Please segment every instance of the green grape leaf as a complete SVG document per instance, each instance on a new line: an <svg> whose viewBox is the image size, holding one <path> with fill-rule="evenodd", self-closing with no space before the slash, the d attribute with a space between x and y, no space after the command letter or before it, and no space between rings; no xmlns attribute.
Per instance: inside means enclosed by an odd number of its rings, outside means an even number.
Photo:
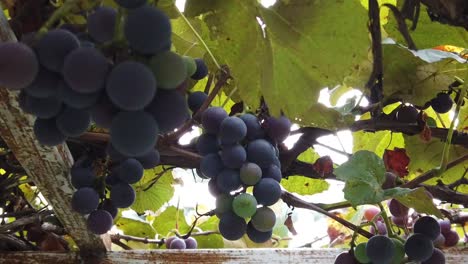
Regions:
<svg viewBox="0 0 468 264"><path fill-rule="evenodd" d="M116 220L115 225L127 235L133 236L142 237L154 238L156 234L155 230L153 228L150 223L146 221L140 217L134 212L130 211L126 211Z"/></svg>
<svg viewBox="0 0 468 264"><path fill-rule="evenodd" d="M408 188L394 187L396 188L385 189L384 192L385 199L389 199L394 197L407 195L408 194L414 191Z"/></svg>
<svg viewBox="0 0 468 264"><path fill-rule="evenodd" d="M156 211L160 209L163 205L171 199L174 193L174 189L172 185L173 181L173 178L171 170L163 172L162 166L159 166L153 169L146 170L142 179L137 183L133 185L136 192L136 199L134 203L131 207L134 210L139 213L142 213L147 210ZM154 180L157 182L153 184Z"/></svg>
<svg viewBox="0 0 468 264"><path fill-rule="evenodd" d="M404 148L404 141L402 133L397 133L389 131L367 132L363 131L353 132L353 151L364 150L372 151L373 152L380 157L382 157L384 153L385 149Z"/></svg>
<svg viewBox="0 0 468 264"><path fill-rule="evenodd" d="M443 216L434 204L430 196L426 192L425 188L421 187L410 191L405 194L392 196L397 200L404 205L415 210L419 213L424 213L434 215L439 218L443 218Z"/></svg>
<svg viewBox="0 0 468 264"><path fill-rule="evenodd" d="M180 209L178 210L173 206L168 206L159 216L155 217L152 225L155 230L159 234L164 237L168 234L174 229L178 229L180 234L184 234L189 231L190 227L187 223L185 218L184 211Z"/></svg>
<svg viewBox="0 0 468 264"><path fill-rule="evenodd" d="M198 244L198 248L223 248L224 246L224 241L221 235L219 234L211 234L209 235L202 235L194 237L197 240ZM211 216L209 219L199 225L197 225L197 229L201 229L202 233L204 231L216 231L218 230L218 226L219 220L216 216Z"/></svg>

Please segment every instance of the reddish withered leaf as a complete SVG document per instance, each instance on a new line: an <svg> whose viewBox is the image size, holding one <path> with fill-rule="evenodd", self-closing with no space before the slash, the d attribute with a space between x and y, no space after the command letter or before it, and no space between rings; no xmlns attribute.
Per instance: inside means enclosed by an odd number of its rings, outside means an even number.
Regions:
<svg viewBox="0 0 468 264"><path fill-rule="evenodd" d="M394 150L388 150L390 149L385 150L385 152L383 156L384 163L387 171L390 171L395 173L401 177L401 178L409 174L408 168L408 164L409 166L410 159L406 153L406 150L402 148L394 148Z"/></svg>

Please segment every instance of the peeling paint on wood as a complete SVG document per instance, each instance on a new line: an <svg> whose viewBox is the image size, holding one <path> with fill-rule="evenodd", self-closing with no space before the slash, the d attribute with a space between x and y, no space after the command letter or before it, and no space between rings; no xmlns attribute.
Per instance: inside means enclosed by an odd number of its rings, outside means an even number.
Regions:
<svg viewBox="0 0 468 264"><path fill-rule="evenodd" d="M33 117L24 113L19 107L17 100L17 92L10 91L3 87L0 87L0 135L14 154L27 173L53 208L56 214L82 251L90 250L97 251L105 251L105 246L99 236L95 235L88 231L84 217L72 211L70 205L71 197L73 193L73 188L69 180L69 169L74 162L67 146L63 145L51 148L43 146L36 141L33 131ZM17 41L2 11L0 13L0 37L1 41Z"/></svg>

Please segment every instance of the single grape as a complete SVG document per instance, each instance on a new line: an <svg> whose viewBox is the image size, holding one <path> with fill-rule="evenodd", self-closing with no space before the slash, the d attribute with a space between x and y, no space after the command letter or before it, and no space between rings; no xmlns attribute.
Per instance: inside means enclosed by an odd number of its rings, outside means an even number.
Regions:
<svg viewBox="0 0 468 264"><path fill-rule="evenodd" d="M372 225L370 228L370 233L375 234L382 235L386 235L387 233L387 229L385 224L381 221L376 221L375 224L377 228L377 231L376 231L374 226Z"/></svg>
<svg viewBox="0 0 468 264"><path fill-rule="evenodd" d="M203 59L199 58L197 58L195 59L196 67L196 71L191 76L192 79L196 80L200 80L204 78L208 75L208 68L206 64Z"/></svg>
<svg viewBox="0 0 468 264"><path fill-rule="evenodd" d="M65 59L73 50L78 49L80 44L79 41L74 34L66 30L60 29L54 29L46 33L37 43L35 47L36 52L38 56L40 63L49 70L54 72L61 73L64 66Z"/></svg>
<svg viewBox="0 0 468 264"><path fill-rule="evenodd" d="M445 264L446 262L445 256L443 252L439 249L435 248L430 258L425 261L422 262L422 264Z"/></svg>
<svg viewBox="0 0 468 264"><path fill-rule="evenodd" d="M144 154L153 149L157 141L158 125L154 119L148 113L141 111L136 111L134 112L121 112L114 117L110 130L110 141L117 151L128 156L139 156Z"/></svg>
<svg viewBox="0 0 468 264"><path fill-rule="evenodd" d="M395 238L391 238L391 239L395 246L395 253L393 256L391 263L394 264L401 264L405 256L405 250L404 245L400 240Z"/></svg>
<svg viewBox="0 0 468 264"><path fill-rule="evenodd" d="M348 252L341 252L335 259L334 264L359 264L359 263L355 258L355 257Z"/></svg>
<svg viewBox="0 0 468 264"><path fill-rule="evenodd" d="M54 117L58 115L62 108L62 102L58 99L55 97L41 98L37 98L27 95L26 98L26 102L27 108L31 110L32 114L39 118L47 119L50 118Z"/></svg>
<svg viewBox="0 0 468 264"><path fill-rule="evenodd" d="M434 240L441 234L441 229L439 224L437 220L436 219L429 216L424 216L422 217L421 217L414 223L413 230L414 233L419 233L427 236L429 239Z"/></svg>
<svg viewBox="0 0 468 264"><path fill-rule="evenodd" d="M113 225L113 219L111 215L108 211L104 210L96 210L92 212L91 212L89 216L88 215L87 223L88 229L95 234L99 234L99 235L107 233L112 227Z"/></svg>
<svg viewBox="0 0 468 264"><path fill-rule="evenodd" d="M407 216L399 217L391 216L391 219L394 224L400 227L405 227L407 225L408 221L408 220Z"/></svg>
<svg viewBox="0 0 468 264"><path fill-rule="evenodd" d="M196 72L197 66L194 58L187 56L182 56L183 59L186 67L187 72L187 76L191 76Z"/></svg>
<svg viewBox="0 0 468 264"><path fill-rule="evenodd" d="M444 234L445 234L451 231L451 222L448 220L440 220L438 221L441 229L441 233Z"/></svg>
<svg viewBox="0 0 468 264"><path fill-rule="evenodd" d="M122 7L130 9L139 7L144 5L145 3L146 5L147 0L114 0L116 3Z"/></svg>
<svg viewBox="0 0 468 264"><path fill-rule="evenodd" d="M196 147L199 154L203 156L211 153L215 153L219 151L219 146L217 137L214 135L205 133L198 137Z"/></svg>
<svg viewBox="0 0 468 264"><path fill-rule="evenodd" d="M232 145L234 146L225 147L221 152L221 158L223 162L224 165L228 168L233 169L237 169L241 167L244 163L246 161L247 155L244 147L240 145Z"/></svg>
<svg viewBox="0 0 468 264"><path fill-rule="evenodd" d="M187 76L187 71L185 63L181 56L171 51L166 51L157 54L153 56L150 62L150 67L158 83L158 86L162 89L167 89L171 90L176 88L186 80Z"/></svg>
<svg viewBox="0 0 468 264"><path fill-rule="evenodd" d="M219 134L220 139L222 144L226 145L230 145L235 144L239 142L244 139L247 133L247 128L243 120L237 117L227 117L221 122Z"/></svg>
<svg viewBox="0 0 468 264"><path fill-rule="evenodd" d="M219 231L224 238L228 240L237 240L241 238L245 233L247 228L247 225L244 219L236 215L232 212L227 212L221 216L218 226Z"/></svg>
<svg viewBox="0 0 468 264"><path fill-rule="evenodd" d="M71 182L73 186L74 187L78 189L84 187L92 187L94 184L95 179L96 181L96 176L93 171L92 168L88 167L84 167L78 166L76 164L71 168L70 172L71 176Z"/></svg>
<svg viewBox="0 0 468 264"><path fill-rule="evenodd" d="M75 109L70 107L65 107L62 111L57 117L56 120L58 129L66 136L72 137L76 137L86 132L91 122L91 118L89 112L84 110Z"/></svg>
<svg viewBox="0 0 468 264"><path fill-rule="evenodd" d="M387 189L396 187L396 181L397 177L394 173L390 172L386 172L385 175L385 180L382 186L383 189Z"/></svg>
<svg viewBox="0 0 468 264"><path fill-rule="evenodd" d="M272 230L276 223L276 216L274 212L271 208L267 207L264 206L257 209L255 213L252 217L250 222L256 230L260 231L265 232Z"/></svg>
<svg viewBox="0 0 468 264"><path fill-rule="evenodd" d="M265 168L262 170L263 174L262 174L264 178L271 178L279 182L281 182L282 178L282 174L280 168L276 165L272 164L267 168Z"/></svg>
<svg viewBox="0 0 468 264"><path fill-rule="evenodd" d="M392 199L388 202L388 206L391 214L396 217L403 217L408 215L409 209L409 208L404 205L397 200L396 199Z"/></svg>
<svg viewBox="0 0 468 264"><path fill-rule="evenodd" d="M82 93L95 93L104 88L105 82L110 69L107 59L97 49L88 47L82 47L73 51L66 57L63 68L63 75L66 82L74 91Z"/></svg>
<svg viewBox="0 0 468 264"><path fill-rule="evenodd" d="M208 189L211 195L215 197L218 197L223 193L218 189L216 180L215 178L208 180Z"/></svg>
<svg viewBox="0 0 468 264"><path fill-rule="evenodd" d="M36 118L33 129L36 138L40 144L47 146L55 146L64 143L67 137L61 133L57 127L55 118L50 119L46 119Z"/></svg>
<svg viewBox="0 0 468 264"><path fill-rule="evenodd" d="M173 239L170 244L170 249L186 249L186 244L184 240L180 238L177 237Z"/></svg>
<svg viewBox="0 0 468 264"><path fill-rule="evenodd" d="M196 239L192 237L189 237L184 240L186 245L186 248L189 249L196 249L198 245L197 241Z"/></svg>
<svg viewBox="0 0 468 264"><path fill-rule="evenodd" d="M77 92L72 89L67 85L65 81L60 81L58 84L58 89L57 93L58 93L57 97L65 104L73 108L80 109L87 109L95 105L100 97L101 93L98 92L94 93L89 93L85 94Z"/></svg>
<svg viewBox="0 0 468 264"><path fill-rule="evenodd" d="M447 113L452 107L454 102L453 101L449 94L441 92L442 93L438 93L437 96L430 101L431 105L435 112L440 113L440 114Z"/></svg>
<svg viewBox="0 0 468 264"><path fill-rule="evenodd" d="M191 93L188 97L188 105L190 110L194 113L198 111L198 110L203 104L207 98L209 96L205 93L200 91L198 91Z"/></svg>
<svg viewBox="0 0 468 264"><path fill-rule="evenodd" d="M411 261L424 261L430 258L433 252L434 248L433 244L430 238L422 234L415 233L408 238L405 243L405 251Z"/></svg>
<svg viewBox="0 0 468 264"><path fill-rule="evenodd" d="M224 109L220 107L209 107L203 112L201 120L203 128L204 128L207 133L216 134L218 134L221 124L224 119L228 117L228 115Z"/></svg>
<svg viewBox="0 0 468 264"><path fill-rule="evenodd" d="M137 182L143 177L144 169L140 162L135 159L131 158L126 160L119 164L115 171L122 182L128 183L129 184L133 184Z"/></svg>
<svg viewBox="0 0 468 264"><path fill-rule="evenodd" d="M375 263L384 264L391 263L392 258L395 253L395 246L392 240L386 236L380 235L375 235L368 240L366 247L366 254L371 261Z"/></svg>
<svg viewBox="0 0 468 264"><path fill-rule="evenodd" d="M143 6L130 10L129 10L126 21L124 25L124 34L131 48L140 53L151 55L162 51L169 50L171 45L171 24L169 19L165 13L155 7L148 5L143 5Z"/></svg>
<svg viewBox="0 0 468 264"><path fill-rule="evenodd" d="M232 210L232 206L233 198L231 195L223 193L216 197L216 208L215 210L217 215L221 215Z"/></svg>
<svg viewBox="0 0 468 264"><path fill-rule="evenodd" d="M246 193L242 193L238 195L233 199L232 206L234 213L241 217L248 218L254 215L257 209L257 202L254 196L250 194Z"/></svg>
<svg viewBox="0 0 468 264"><path fill-rule="evenodd" d="M375 217L376 215L380 213L380 209L378 207L374 206L370 206L366 208L364 212L364 218L368 221L372 221Z"/></svg>
<svg viewBox="0 0 468 264"><path fill-rule="evenodd" d="M223 193L228 193L232 191L237 190L241 185L239 170L227 169L225 169L220 172L216 178L217 188Z"/></svg>
<svg viewBox="0 0 468 264"><path fill-rule="evenodd" d="M147 153L137 157L135 158L140 162L144 169L151 169L155 167L160 164L160 154L158 150L154 149L153 149L148 152Z"/></svg>
<svg viewBox="0 0 468 264"><path fill-rule="evenodd" d="M72 206L73 210L81 214L88 214L97 209L97 208L99 204L99 194L92 188L88 187L84 187L79 189L73 194L72 199Z"/></svg>
<svg viewBox="0 0 468 264"><path fill-rule="evenodd" d="M177 238L176 236L172 236L166 239L165 240L165 244L167 249L170 249L170 245L175 238Z"/></svg>
<svg viewBox="0 0 468 264"><path fill-rule="evenodd" d="M107 78L106 87L106 91L113 104L123 110L132 111L140 110L150 104L156 93L156 81L150 70L142 63L130 61L125 61L114 67Z"/></svg>
<svg viewBox="0 0 468 264"><path fill-rule="evenodd" d="M253 190L253 194L257 200L258 204L264 205L265 206L269 206L275 204L279 199L281 195L281 188L278 182L273 179L269 178L263 178L255 185Z"/></svg>
<svg viewBox="0 0 468 264"><path fill-rule="evenodd" d="M258 230L253 226L251 222L249 222L246 232L249 239L255 243L264 243L270 240L272 236L272 230L271 230L264 232Z"/></svg>
<svg viewBox="0 0 468 264"><path fill-rule="evenodd" d="M288 136L290 132L291 124L290 120L287 118L283 116L282 116L278 118L273 117L269 117L266 121L266 130L269 137L277 142L281 142L285 140Z"/></svg>
<svg viewBox="0 0 468 264"><path fill-rule="evenodd" d="M102 43L107 42L112 40L114 35L116 20L117 13L115 9L108 7L99 7L92 13L88 16L87 21L87 29L90 36L98 43Z"/></svg>
<svg viewBox="0 0 468 264"><path fill-rule="evenodd" d="M107 95L103 95L99 100L90 110L91 117L94 123L99 126L99 127L108 129L111 127L113 118L116 116L119 111L119 109L113 105L109 98L108 99Z"/></svg>
<svg viewBox="0 0 468 264"><path fill-rule="evenodd" d="M177 128L184 124L186 120L190 119L190 115L185 97L175 90L165 90L159 89L156 95L153 100L146 109L147 112L150 113L157 122L162 133L166 133L172 131Z"/></svg>
<svg viewBox="0 0 468 264"><path fill-rule="evenodd" d="M367 242L365 242L358 244L354 249L354 256L359 263L366 264L371 262L371 261L367 256L366 252L366 248Z"/></svg>
<svg viewBox="0 0 468 264"><path fill-rule="evenodd" d="M244 114L239 117L239 118L243 120L247 128L247 139L252 140L262 138L266 135L265 134L258 119L255 115L251 114Z"/></svg>
<svg viewBox="0 0 468 264"><path fill-rule="evenodd" d="M112 188L110 194L110 199L115 206L119 208L125 208L129 207L134 203L136 196L135 192L132 186L126 183L121 182L112 186Z"/></svg>
<svg viewBox="0 0 468 264"><path fill-rule="evenodd" d="M200 163L200 169L203 175L204 175L209 178L216 178L219 173L224 169L224 166L220 156L214 152L203 157Z"/></svg>
<svg viewBox="0 0 468 264"><path fill-rule="evenodd" d="M416 123L419 112L414 106L410 106L402 105L398 110L396 117L397 121L407 123Z"/></svg>
<svg viewBox="0 0 468 264"><path fill-rule="evenodd" d="M118 212L118 208L113 204L111 200L107 199L105 199L100 205L100 209L107 211L113 217L111 218L115 218L117 216Z"/></svg>
<svg viewBox="0 0 468 264"><path fill-rule="evenodd" d="M268 168L272 164L274 164L275 160L275 151L273 146L267 141L263 139L258 139L250 142L247 146L247 161L255 163L262 168Z"/></svg>
<svg viewBox="0 0 468 264"><path fill-rule="evenodd" d="M12 42L0 43L0 84L6 88L13 90L19 90L32 84L39 70L39 65L38 60L33 50L29 47L22 43Z"/></svg>
<svg viewBox="0 0 468 264"><path fill-rule="evenodd" d="M445 238L443 234L440 234L433 242L434 246L438 248L443 248L445 245Z"/></svg>
<svg viewBox="0 0 468 264"><path fill-rule="evenodd" d="M452 230L450 230L450 231L444 234L443 234L445 238L445 247L452 247L457 245L460 239L458 234L456 231Z"/></svg>
<svg viewBox="0 0 468 264"><path fill-rule="evenodd" d="M258 183L262 177L262 170L259 166L254 163L244 163L240 169L240 178L243 184L250 186L252 186Z"/></svg>
<svg viewBox="0 0 468 264"><path fill-rule="evenodd" d="M54 72L50 71L43 67L40 67L39 71L36 76L36 77L32 83L24 89L28 95L38 98L45 98L55 96L59 93L57 93L59 83L61 76Z"/></svg>

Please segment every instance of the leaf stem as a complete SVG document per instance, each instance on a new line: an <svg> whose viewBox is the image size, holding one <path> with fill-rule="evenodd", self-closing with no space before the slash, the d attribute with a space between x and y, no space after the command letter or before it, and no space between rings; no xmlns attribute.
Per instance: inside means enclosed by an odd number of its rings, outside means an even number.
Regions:
<svg viewBox="0 0 468 264"><path fill-rule="evenodd" d="M381 203L378 203L378 205L381 211L381 215L384 220L387 230L389 236L391 237L395 237L394 233L393 232L392 226L388 218L388 216L385 209Z"/></svg>
<svg viewBox="0 0 468 264"><path fill-rule="evenodd" d="M80 0L69 0L64 2L64 4L57 9L53 13L40 29L38 34L39 38L45 34L53 25L55 23L70 12L72 9L78 6Z"/></svg>

